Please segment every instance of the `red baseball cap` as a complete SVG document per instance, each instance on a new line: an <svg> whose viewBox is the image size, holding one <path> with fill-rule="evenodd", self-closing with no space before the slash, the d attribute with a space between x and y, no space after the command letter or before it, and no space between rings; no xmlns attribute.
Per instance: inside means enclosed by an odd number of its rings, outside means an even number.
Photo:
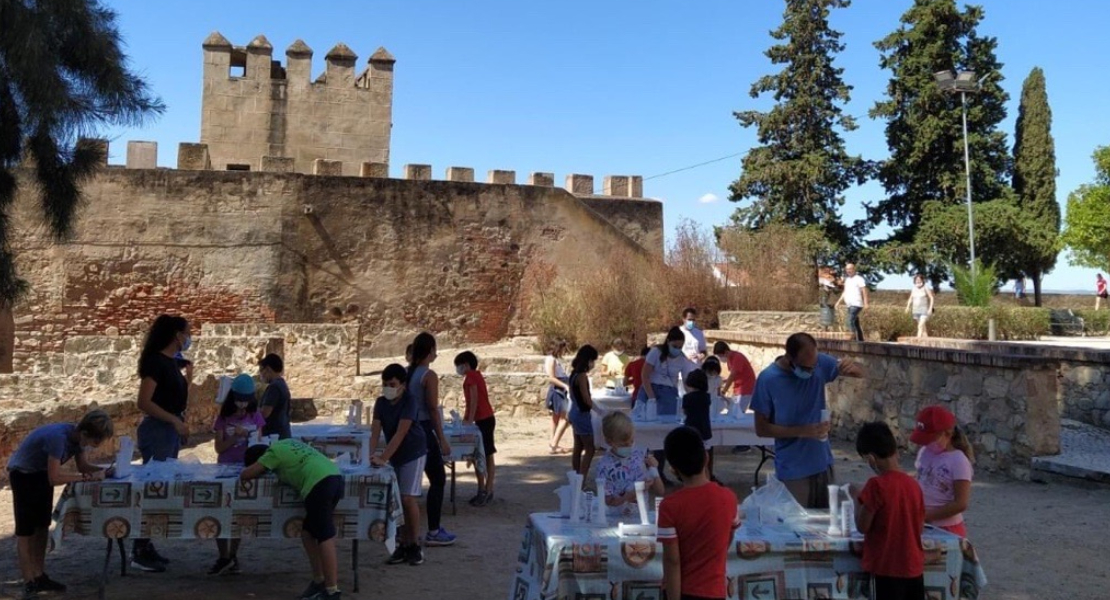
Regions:
<svg viewBox="0 0 1110 600"><path fill-rule="evenodd" d="M948 410L941 406L930 406L923 409L918 413L914 430L910 437L911 442L918 445L926 445L936 440L939 434L956 426L956 417Z"/></svg>

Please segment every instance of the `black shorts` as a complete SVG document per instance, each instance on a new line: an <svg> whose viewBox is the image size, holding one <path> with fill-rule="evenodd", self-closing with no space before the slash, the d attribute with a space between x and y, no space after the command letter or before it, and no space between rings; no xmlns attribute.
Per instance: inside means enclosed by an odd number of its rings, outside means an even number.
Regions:
<svg viewBox="0 0 1110 600"><path fill-rule="evenodd" d="M479 430L482 436L485 455L489 456L496 453L496 445L494 439L494 434L496 421L495 417L491 417L475 422L475 424Z"/></svg>
<svg viewBox="0 0 1110 600"><path fill-rule="evenodd" d="M53 489L47 472L25 473L13 470L9 472L9 478L13 499L13 507L15 526L15 535L21 537L33 536L38 529L48 529L50 525L53 506Z"/></svg>
<svg viewBox="0 0 1110 600"><path fill-rule="evenodd" d="M318 542L324 542L335 537L336 533L333 516L334 510L339 501L344 496L344 478L339 475L331 475L318 482L304 500L306 515L304 519L302 529L307 532Z"/></svg>
<svg viewBox="0 0 1110 600"><path fill-rule="evenodd" d="M912 578L904 578L873 576L873 593L872 600L919 600L925 598L925 592L923 576Z"/></svg>

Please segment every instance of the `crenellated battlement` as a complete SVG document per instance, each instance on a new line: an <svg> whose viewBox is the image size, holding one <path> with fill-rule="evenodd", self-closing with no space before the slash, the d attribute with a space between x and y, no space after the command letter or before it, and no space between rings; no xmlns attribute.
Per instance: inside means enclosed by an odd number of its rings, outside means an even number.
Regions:
<svg viewBox="0 0 1110 600"><path fill-rule="evenodd" d="M312 49L302 40L295 40L286 50L285 64L273 59L273 44L263 35L258 35L245 46L235 46L217 31L203 41L203 83L201 143L207 144L213 169L260 170L262 156L292 159L294 172L310 173L317 158L346 164L344 175L356 175L361 162L388 162L392 122L393 71L396 60L384 47L370 55L362 72L357 74L358 54L340 41L325 54L325 72L312 79Z"/></svg>
<svg viewBox="0 0 1110 600"><path fill-rule="evenodd" d="M567 174L564 189L577 196L586 196L643 199L643 177L634 175L604 175L602 189L597 193L594 176L586 174ZM365 161L352 168L341 160L315 159L306 174L325 176L356 176L366 178L391 178L389 163ZM515 170L489 170L484 182L476 183L490 185L525 185L537 187L555 187L555 175L550 172L531 172L524 182L518 182ZM178 148L177 170L220 170L213 165L207 144L181 143ZM128 141L125 168L132 169L156 169L158 146L155 141ZM251 170L274 173L295 173L294 160L288 157L262 156L257 159L258 169ZM432 164L407 164L402 167L399 179L414 181L435 181ZM475 183L475 168L453 166L447 168L441 181L464 183ZM97 145L107 157L109 141L102 139L84 139L81 143ZM345 175L350 171L355 171L358 175ZM243 171L247 169L229 169Z"/></svg>

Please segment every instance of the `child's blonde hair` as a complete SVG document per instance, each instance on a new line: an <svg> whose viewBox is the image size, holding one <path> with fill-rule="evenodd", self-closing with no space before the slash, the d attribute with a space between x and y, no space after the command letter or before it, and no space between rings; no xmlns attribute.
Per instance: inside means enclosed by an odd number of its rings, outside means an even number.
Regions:
<svg viewBox="0 0 1110 600"><path fill-rule="evenodd" d="M610 413L603 418L602 425L602 432L605 439L608 443L628 441L634 434L634 428L633 423L627 414L618 411Z"/></svg>
<svg viewBox="0 0 1110 600"><path fill-rule="evenodd" d="M957 425L953 430L951 441L952 446L956 449L964 453L970 462L974 462L974 451L972 445L963 430Z"/></svg>
<svg viewBox="0 0 1110 600"><path fill-rule="evenodd" d="M105 412L101 410L92 410L85 415L77 425L77 430L85 434L90 438L102 442L112 437L114 433L114 427L110 416Z"/></svg>

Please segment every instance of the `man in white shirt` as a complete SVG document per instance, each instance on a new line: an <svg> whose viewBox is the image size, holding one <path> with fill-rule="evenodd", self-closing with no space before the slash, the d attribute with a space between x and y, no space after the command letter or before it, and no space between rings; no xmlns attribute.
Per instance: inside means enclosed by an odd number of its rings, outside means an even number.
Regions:
<svg viewBox="0 0 1110 600"><path fill-rule="evenodd" d="M683 312L683 322L682 331L685 337L685 341L683 347L683 353L688 360L693 364L694 368L700 365L707 352L707 342L703 331L697 328L696 324L697 314L696 308L686 308Z"/></svg>
<svg viewBox="0 0 1110 600"><path fill-rule="evenodd" d="M864 341L864 336L859 317L861 312L869 307L869 293L866 282L863 277L858 274L854 264L848 263L845 267L846 277L844 283L844 290L836 305L838 308L842 302L847 306L848 314L848 328L857 341Z"/></svg>

